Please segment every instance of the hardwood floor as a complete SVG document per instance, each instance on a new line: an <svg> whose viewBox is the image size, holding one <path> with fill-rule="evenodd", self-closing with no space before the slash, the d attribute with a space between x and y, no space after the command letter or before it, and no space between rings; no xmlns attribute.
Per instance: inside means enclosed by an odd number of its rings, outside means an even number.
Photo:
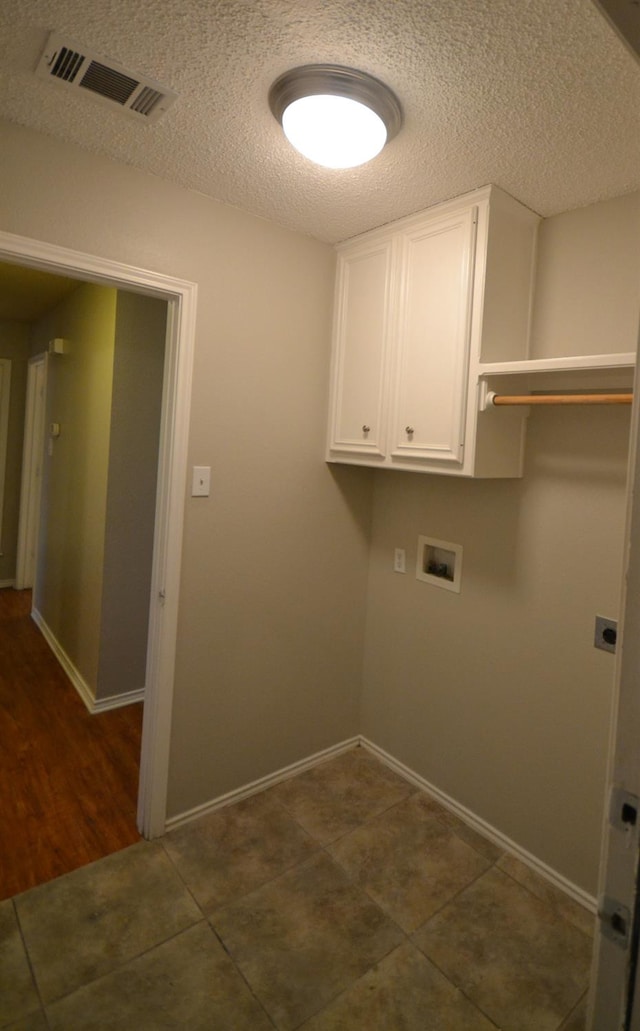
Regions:
<svg viewBox="0 0 640 1031"><path fill-rule="evenodd" d="M135 823L142 719L142 703L91 716L30 617L31 592L0 589L0 900L13 895L110 854L140 840Z"/></svg>

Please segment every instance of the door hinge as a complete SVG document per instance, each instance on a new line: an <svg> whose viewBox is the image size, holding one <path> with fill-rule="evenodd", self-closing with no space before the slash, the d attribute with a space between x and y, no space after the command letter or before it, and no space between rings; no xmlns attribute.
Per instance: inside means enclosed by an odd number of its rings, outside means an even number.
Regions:
<svg viewBox="0 0 640 1031"><path fill-rule="evenodd" d="M601 923L601 930L603 935L623 949L627 949L630 941L631 918L629 909L623 905L619 901L605 895L600 900L598 907L598 918Z"/></svg>

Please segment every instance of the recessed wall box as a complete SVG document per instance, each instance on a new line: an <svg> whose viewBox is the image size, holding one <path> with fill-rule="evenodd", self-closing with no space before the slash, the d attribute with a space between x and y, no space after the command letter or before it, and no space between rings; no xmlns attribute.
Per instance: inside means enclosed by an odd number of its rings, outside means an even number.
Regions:
<svg viewBox="0 0 640 1031"><path fill-rule="evenodd" d="M418 539L418 553L416 569L416 578L459 594L461 587L461 576L463 547L460 545L420 535Z"/></svg>
<svg viewBox="0 0 640 1031"><path fill-rule="evenodd" d="M615 653L617 640L617 621L597 615L595 625L594 646L603 650Z"/></svg>

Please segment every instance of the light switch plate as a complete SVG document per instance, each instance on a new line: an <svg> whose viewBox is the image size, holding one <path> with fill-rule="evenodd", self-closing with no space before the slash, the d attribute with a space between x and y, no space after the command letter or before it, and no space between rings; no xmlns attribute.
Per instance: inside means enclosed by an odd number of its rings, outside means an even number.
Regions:
<svg viewBox="0 0 640 1031"><path fill-rule="evenodd" d="M210 467L193 466L192 486L191 493L192 497L205 497L210 495Z"/></svg>

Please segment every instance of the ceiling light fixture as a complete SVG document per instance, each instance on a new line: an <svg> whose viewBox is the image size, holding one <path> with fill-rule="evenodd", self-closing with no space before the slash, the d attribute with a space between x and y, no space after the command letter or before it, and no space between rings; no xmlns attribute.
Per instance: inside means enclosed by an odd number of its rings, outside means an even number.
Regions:
<svg viewBox="0 0 640 1031"><path fill-rule="evenodd" d="M329 168L351 168L369 161L381 151L387 141L397 134L402 124L402 112L398 99L385 84L364 72L339 66L322 64L297 67L283 74L272 85L269 94L270 108L294 147L313 162Z"/></svg>

